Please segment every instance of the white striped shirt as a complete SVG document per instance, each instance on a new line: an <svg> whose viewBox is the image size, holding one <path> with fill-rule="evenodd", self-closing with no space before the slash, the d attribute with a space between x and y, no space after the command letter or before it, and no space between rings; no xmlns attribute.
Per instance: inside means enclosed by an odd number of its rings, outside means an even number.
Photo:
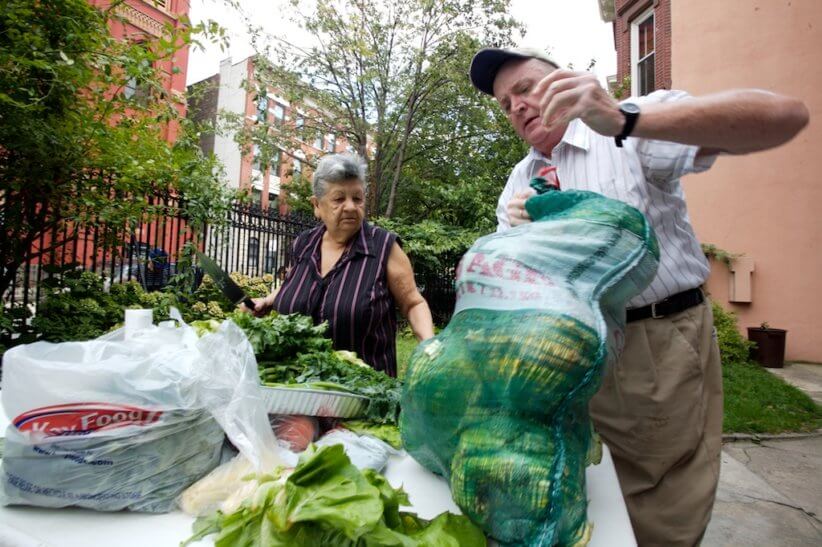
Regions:
<svg viewBox="0 0 822 547"><path fill-rule="evenodd" d="M576 189L596 192L632 205L645 214L655 230L660 245L660 262L657 275L648 288L628 303L629 308L641 307L703 284L709 273L709 266L691 225L680 180L685 174L707 170L715 161L716 155L696 157L699 147L663 141L629 138L623 142L623 148L616 148L614 138L596 133L579 120L572 120L560 143L553 149L551 160L532 148L529 154L515 166L499 199L497 208L498 232L511 228L505 206L515 194L527 189L530 181L542 167L555 164L562 190ZM638 105L687 99L688 94L681 91L660 90L644 97L628 99Z"/></svg>

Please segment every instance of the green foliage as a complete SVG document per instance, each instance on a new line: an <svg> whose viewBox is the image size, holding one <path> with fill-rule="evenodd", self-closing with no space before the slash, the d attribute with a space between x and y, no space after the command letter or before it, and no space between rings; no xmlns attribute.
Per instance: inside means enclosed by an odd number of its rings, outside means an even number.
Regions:
<svg viewBox="0 0 822 547"><path fill-rule="evenodd" d="M93 273L75 270L65 273L54 285L38 308L38 313L32 321L33 328L44 340L54 342L89 340L100 336L123 319L123 309L113 296L104 292L102 278ZM127 305L139 303L139 296L129 303L129 296L133 294L137 295L136 289L119 292L118 297Z"/></svg>
<svg viewBox="0 0 822 547"><path fill-rule="evenodd" d="M310 218L314 216L314 209L309 200L313 194L313 190L311 182L307 177L299 176L295 176L288 185L287 197L287 201L290 211L296 213L304 215Z"/></svg>
<svg viewBox="0 0 822 547"><path fill-rule="evenodd" d="M190 291L188 284L175 284L167 289L174 293L179 301L183 304L184 308L181 312L185 320L190 321L200 320L213 318L222 319L235 310L236 306L225 297L217 286L209 276L205 276L200 285L194 292ZM250 298L262 297L269 294L274 280L272 274L266 274L261 277L253 277L235 272L229 275Z"/></svg>
<svg viewBox="0 0 822 547"><path fill-rule="evenodd" d="M213 157L204 157L198 145L196 126L181 118L182 100L166 90L164 83L179 57L178 50L193 43L193 32L217 33L213 24L168 26L160 38L138 42L112 38L108 25L119 17L112 8L101 12L86 0L7 0L0 11L0 188L4 197L0 206L5 231L0 241L0 292L6 292L22 262L35 259L89 229L104 226L123 228L97 231L97 245L118 244L142 222L164 215L183 213L189 228L197 232L204 222L219 223L224 217L231 197L220 181L221 169ZM146 197L167 193L183 197L181 208L151 205ZM166 132L179 129L179 136L173 144L166 141ZM34 245L44 235L48 245Z"/></svg>
<svg viewBox="0 0 822 547"><path fill-rule="evenodd" d="M416 270L423 268L430 270L456 265L447 263L445 259L459 258L473 243L480 234L464 229L443 224L433 220L425 220L415 224L407 224L400 221L384 218L377 218L375 224L398 234L402 242L403 249L412 261Z"/></svg>
<svg viewBox="0 0 822 547"><path fill-rule="evenodd" d="M412 224L428 219L485 234L493 231L496 226L495 210L497 199L514 165L524 157L528 150L527 144L519 138L495 100L480 93L472 87L468 78L462 76L449 81L439 92L442 100L432 107L431 114L422 119L409 142L408 160L403 169L401 183L398 187L396 207L393 217ZM441 70L447 73L463 74L474 53L485 44L472 37L465 37L449 45L451 58Z"/></svg>
<svg viewBox="0 0 822 547"><path fill-rule="evenodd" d="M214 318L222 319L235 309L207 276L196 291L181 290L179 286L171 286L162 291L147 292L136 282L113 284L107 292L102 278L96 274L67 267L44 282L45 296L31 325L37 338L53 342L89 340L104 334L123 321L124 310L128 308L139 308L152 309L155 322L169 319L170 307L176 307L187 322ZM273 278L269 275L259 279L235 273L231 276L252 297L268 294ZM34 340L24 339L18 342L28 342Z"/></svg>
<svg viewBox="0 0 822 547"><path fill-rule="evenodd" d="M752 433L779 433L787 431L812 431L822 426L822 409L804 393L767 371L749 358L749 350L752 344L739 333L736 316L712 301L713 313L722 362L724 397L724 419L723 428L725 432Z"/></svg>
<svg viewBox="0 0 822 547"><path fill-rule="evenodd" d="M711 302L714 320L714 326L717 332L717 338L723 365L732 364L740 364L748 362L750 349L753 344L742 336L738 330L737 319L733 312L727 311L714 301Z"/></svg>
<svg viewBox="0 0 822 547"><path fill-rule="evenodd" d="M727 266L731 265L733 261L744 255L740 253L732 253L717 247L716 245L704 243L701 246L704 254L707 258L711 258L723 263Z"/></svg>
<svg viewBox="0 0 822 547"><path fill-rule="evenodd" d="M622 82L615 86L611 91L612 94L615 99L620 100L627 98L631 95L632 84L630 74L623 77Z"/></svg>
<svg viewBox="0 0 822 547"><path fill-rule="evenodd" d="M315 136L331 133L345 137L355 151L369 160L368 213L372 216L394 217L403 202L402 191L415 187L419 179L441 181L439 175L422 172L424 165L411 169L411 161L441 157L442 151L460 141L492 142L498 133L488 129L488 100L469 87L465 73L472 54L479 46L478 36L482 36L482 45L511 45L513 33L522 28L509 16L509 0L448 0L433 2L426 0L361 2L352 0L323 0L313 3L294 0L293 22L313 38L314 47L298 48L277 36L266 36L257 29L251 29L258 48L254 77L247 82L247 88L256 93L272 88L304 111L302 128L269 120L250 125L239 119L233 120L242 149L260 148L262 158L271 157L279 148L289 153L298 138L311 143ZM484 151L473 149L473 155L459 158L458 166L470 165L474 153L478 159ZM444 190L434 198L458 205ZM306 148L308 166L315 164L314 152ZM493 175L487 179L501 186L504 181Z"/></svg>

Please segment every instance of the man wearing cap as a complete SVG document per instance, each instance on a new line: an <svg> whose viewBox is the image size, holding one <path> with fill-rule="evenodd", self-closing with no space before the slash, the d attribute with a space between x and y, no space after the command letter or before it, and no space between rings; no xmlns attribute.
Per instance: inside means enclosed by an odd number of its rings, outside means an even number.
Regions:
<svg viewBox="0 0 822 547"><path fill-rule="evenodd" d="M591 417L611 452L639 545L698 545L710 518L719 474L722 422L722 375L711 310L700 289L710 270L690 223L679 178L710 168L719 153L742 154L775 147L793 138L808 123L808 110L801 101L759 90L735 90L694 98L681 91L663 90L619 103L609 96L592 74L562 69L544 53L536 50L483 49L474 56L469 73L474 87L496 98L519 136L532 146L528 155L515 166L500 197L497 208L498 232L531 220L523 205L533 192L527 184L542 168L555 165L561 188L594 191L632 205L644 213L657 233L661 255L657 276L644 292L629 302L624 353L614 369L606 371L601 390L590 403Z"/></svg>

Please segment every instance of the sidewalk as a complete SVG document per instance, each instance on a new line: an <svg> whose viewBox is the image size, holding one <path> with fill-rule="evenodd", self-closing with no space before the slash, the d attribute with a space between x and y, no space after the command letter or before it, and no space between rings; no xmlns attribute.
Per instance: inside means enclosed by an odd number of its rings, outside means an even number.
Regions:
<svg viewBox="0 0 822 547"><path fill-rule="evenodd" d="M719 486L712 519L703 541L704 547L745 545L758 546L822 546L822 435L802 438L759 441L727 442L723 448ZM804 364L786 364L785 369L767 369L810 395L818 404L822 404L822 365Z"/></svg>

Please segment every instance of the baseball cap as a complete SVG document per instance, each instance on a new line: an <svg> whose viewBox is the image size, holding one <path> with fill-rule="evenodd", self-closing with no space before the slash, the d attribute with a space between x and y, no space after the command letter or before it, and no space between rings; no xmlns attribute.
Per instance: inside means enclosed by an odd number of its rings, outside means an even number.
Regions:
<svg viewBox="0 0 822 547"><path fill-rule="evenodd" d="M501 48L484 48L477 52L472 60L469 71L470 80L475 87L482 92L493 96L493 84L499 70L506 62L516 59L540 59L559 69L558 64L544 51L533 48L499 49Z"/></svg>

